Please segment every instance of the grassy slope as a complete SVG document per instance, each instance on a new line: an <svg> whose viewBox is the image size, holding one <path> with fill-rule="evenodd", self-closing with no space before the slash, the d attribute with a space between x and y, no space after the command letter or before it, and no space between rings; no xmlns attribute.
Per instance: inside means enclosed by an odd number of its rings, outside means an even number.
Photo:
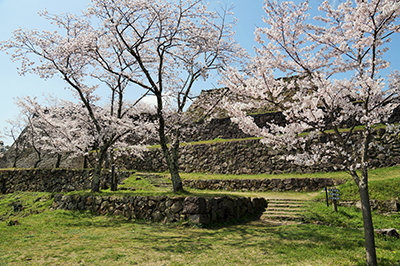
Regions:
<svg viewBox="0 0 400 266"><path fill-rule="evenodd" d="M357 228L362 227L361 213L354 208L339 208L339 212L335 213L322 202L313 202L309 211L305 214L310 224L275 226L264 221L256 221L238 224L227 224L223 227L202 228L180 224L169 225L161 224L152 224L145 221L129 221L121 217L97 216L88 212L66 211L48 211L52 201L50 193L17 192L13 194L0 195L0 265L174 265L363 265L364 259L363 232ZM391 199L400 191L400 166L371 171L371 191L378 197L386 200ZM162 187L169 182L162 173L163 178L150 181L146 178L137 181L134 174L122 187L135 187L136 191L122 191L119 195L148 195L169 193L170 187ZM400 265L400 240L388 239L377 237L377 252L380 265ZM374 213L375 228L400 228L400 214L386 216ZM316 198L322 197L321 193L289 193L279 194L246 192L245 196L274 196ZM188 195L220 195L226 192L189 190ZM355 185L351 181L340 187L342 193L353 193ZM18 212L14 212L10 204L14 202L20 203L26 208ZM18 226L7 226L10 220L19 222ZM345 174L335 173L335 178L347 178ZM108 195L113 193L107 191L100 194ZM203 175L209 178L216 178L211 175ZM321 220L324 225L314 223ZM278 178L282 176L272 176Z"/></svg>
<svg viewBox="0 0 400 266"><path fill-rule="evenodd" d="M141 221L132 222L119 217L95 216L87 212L58 211L48 212L22 218L20 226L6 226L3 222L0 226L0 265L80 265L362 265L364 253L363 249L362 232L356 229L340 228L322 225L294 225L277 227L260 221L210 228L185 227L181 225L152 224ZM398 259L399 241L377 238L377 242L380 265L396 265L400 263Z"/></svg>

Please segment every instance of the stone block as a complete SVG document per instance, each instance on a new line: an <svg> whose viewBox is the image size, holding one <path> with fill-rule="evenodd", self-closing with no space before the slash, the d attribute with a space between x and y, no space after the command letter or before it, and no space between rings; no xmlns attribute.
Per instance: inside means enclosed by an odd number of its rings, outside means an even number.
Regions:
<svg viewBox="0 0 400 266"><path fill-rule="evenodd" d="M387 236L389 237L393 237L398 239L400 238L400 234L397 232L395 228L392 228L388 229L379 229L374 231L379 235Z"/></svg>
<svg viewBox="0 0 400 266"><path fill-rule="evenodd" d="M153 220L156 221L160 221L165 218L163 217L161 212L157 210L158 211L156 211L151 215Z"/></svg>
<svg viewBox="0 0 400 266"><path fill-rule="evenodd" d="M209 215L205 214L192 214L188 216L188 219L192 222L198 224L206 224L210 223L210 219Z"/></svg>
<svg viewBox="0 0 400 266"><path fill-rule="evenodd" d="M171 207L172 208L170 208L173 213L177 213L181 211L183 209L183 205L181 201L178 201L174 203Z"/></svg>
<svg viewBox="0 0 400 266"><path fill-rule="evenodd" d="M186 197L183 204L184 206L183 213L188 214L204 214L206 211L206 202L205 198L199 197Z"/></svg>

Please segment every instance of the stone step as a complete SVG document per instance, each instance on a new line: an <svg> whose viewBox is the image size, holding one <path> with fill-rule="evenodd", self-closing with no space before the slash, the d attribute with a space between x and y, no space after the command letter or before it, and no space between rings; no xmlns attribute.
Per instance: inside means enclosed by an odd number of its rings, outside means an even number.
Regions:
<svg viewBox="0 0 400 266"><path fill-rule="evenodd" d="M293 221L304 221L304 217L300 216L286 215L281 215L277 214L278 215L264 215L260 218L262 219L269 220L276 220Z"/></svg>
<svg viewBox="0 0 400 266"><path fill-rule="evenodd" d="M263 214L271 214L284 213L288 215L294 215L298 214L301 215L303 213L304 209L300 210L294 210L296 211L284 209L277 209L269 210L271 209L266 209Z"/></svg>
<svg viewBox="0 0 400 266"><path fill-rule="evenodd" d="M307 202L308 200L301 199L297 199L281 198L265 198L272 201L282 201L297 202Z"/></svg>
<svg viewBox="0 0 400 266"><path fill-rule="evenodd" d="M270 208L269 205L266 211L267 212L272 212L281 211L285 210L283 211L291 213L301 212L305 209L303 208Z"/></svg>
<svg viewBox="0 0 400 266"><path fill-rule="evenodd" d="M280 204L295 204L302 205L308 203L308 201L302 200L303 201L298 200L294 201L295 200L275 200L269 199L267 200L271 203Z"/></svg>
<svg viewBox="0 0 400 266"><path fill-rule="evenodd" d="M303 221L304 219L301 213L307 208L308 204L308 200L292 199L268 199L268 207L262 216L262 219L271 220L294 221Z"/></svg>
<svg viewBox="0 0 400 266"><path fill-rule="evenodd" d="M287 217L292 217L294 219L301 219L304 217L300 214L295 214L280 212L276 212L278 213L267 213L262 216L265 219L274 219L276 217L282 217L280 216Z"/></svg>
<svg viewBox="0 0 400 266"><path fill-rule="evenodd" d="M269 203L274 204L282 204L299 205L303 205L308 203L309 202L304 200L302 201L298 201L300 200L295 201L289 200L274 200L268 199Z"/></svg>
<svg viewBox="0 0 400 266"><path fill-rule="evenodd" d="M268 207L273 208L301 208L305 207L305 205L297 204L282 204L270 203L269 202Z"/></svg>

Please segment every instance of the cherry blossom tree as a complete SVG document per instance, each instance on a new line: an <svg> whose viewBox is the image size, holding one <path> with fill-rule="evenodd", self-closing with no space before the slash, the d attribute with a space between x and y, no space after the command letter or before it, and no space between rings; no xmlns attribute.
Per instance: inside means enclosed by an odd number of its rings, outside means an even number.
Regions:
<svg viewBox="0 0 400 266"><path fill-rule="evenodd" d="M126 85L127 87L126 77L111 72L99 74L94 56L100 44L100 37L102 33L91 27L89 21L83 18L68 14L57 16L50 16L45 10L42 15L65 32L61 33L45 31L27 30L18 29L14 33L12 40L3 42L1 46L2 50L14 49L13 60L21 62L20 74L33 73L45 79L57 76L62 78L73 92L80 104L64 101L50 111L45 107L40 105L33 99L26 98L24 107L37 116L35 124L41 123L52 130L50 137L41 139L60 149L72 151L83 151L87 152L94 148L97 154L97 159L92 186L93 193L99 191L101 169L107 153L118 143L121 151L128 144L121 142L127 137L132 135L149 136L148 131L153 129L153 123L142 120L142 114L152 112L149 108L136 102L128 103L123 98ZM100 83L105 83L110 89L110 104L99 108L100 98L97 93ZM94 79L100 81L95 83Z"/></svg>
<svg viewBox="0 0 400 266"><path fill-rule="evenodd" d="M175 193L183 190L178 168L179 148L182 131L189 119L183 115L184 108L192 95L194 84L201 78L206 79L212 70L219 71L232 62L233 56L239 55L239 48L232 39L233 32L227 18L230 13L228 9L220 13L207 11L207 5L201 0L162 1L156 0L123 1L119 0L92 0L93 5L88 11L89 15L103 22L102 29L104 33L101 49L113 52L118 51L118 57L112 56L94 56L105 71L124 76L129 83L156 97L157 101L158 135L162 150L170 172Z"/></svg>
<svg viewBox="0 0 400 266"><path fill-rule="evenodd" d="M1 140L5 138L4 134L3 136L1 131L0 131L0 163L3 160L5 160L5 157L6 153L10 147L7 144L6 146L3 140Z"/></svg>
<svg viewBox="0 0 400 266"><path fill-rule="evenodd" d="M8 149L4 146L4 142L2 141L0 141L0 159L3 158L7 150Z"/></svg>
<svg viewBox="0 0 400 266"><path fill-rule="evenodd" d="M35 115L30 108L26 108L21 104L21 100L17 99L15 102L20 108L20 112L13 120L8 120L8 124L11 126L4 129L6 135L10 137L13 141L13 147L7 155L6 159L10 160L12 157L12 167L16 167L19 160L26 155L32 152L36 154L37 160L33 162L32 168L38 167L38 164L42 161L43 147L42 143L39 143L38 132L39 134L38 125L32 121Z"/></svg>
<svg viewBox="0 0 400 266"><path fill-rule="evenodd" d="M26 127L21 137L31 146L33 146L38 158L35 168L38 166L38 162L40 162L42 153L57 156L57 161L55 167L58 168L60 164L61 156L73 153L73 156L82 156L90 150L94 149L92 127L90 127L90 120L87 119L87 115L82 105L77 104L67 101L60 101L56 98L52 96L46 99L46 104L40 104L36 97L25 96L16 98L15 104L20 108L20 112L24 115Z"/></svg>
<svg viewBox="0 0 400 266"><path fill-rule="evenodd" d="M297 5L291 2L266 1L264 7L266 14L263 20L267 26L256 29L255 40L260 44L256 51L256 56L240 71L234 68L229 69L225 78L225 84L236 94L251 97L254 101L243 103L226 102L225 107L233 116L232 120L239 124L240 128L250 134L262 137L262 142L274 148L284 149L288 151L286 158L304 166L328 161L349 173L358 187L361 200L365 235L366 261L368 265L377 265L373 227L368 190L368 170L370 166L369 152L374 149L390 152L385 145L398 136L398 126L389 125L388 120L394 108L399 105L399 75L396 71L386 80L379 73L391 64L383 58L391 36L400 31L399 21L400 3L394 0L349 1L339 4L335 9L326 0L318 7L322 16L315 17L312 23L308 12L310 8L308 2L301 3ZM260 129L244 111L265 106L272 106L277 110L281 110L286 117L287 123L284 127L270 122ZM285 73L287 78L275 79L276 73Z"/></svg>
<svg viewBox="0 0 400 266"><path fill-rule="evenodd" d="M212 70L219 71L232 62L233 57L241 54L232 37L231 23L226 19L230 13L228 9L220 13L208 11L207 6L202 0L169 1L149 0L128 1L116 0L92 0L92 4L84 15L79 17L68 14L52 16L45 11L41 13L54 24L65 31L63 35L57 32L20 30L14 32L13 40L2 43L3 49L17 48L12 59L21 61L20 74L31 72L43 78L50 78L57 74L64 79L85 107L97 131L101 133L101 127L92 109L93 104L98 100L95 92L100 84L87 83L87 79L96 79L107 85L112 91L111 99L121 94L127 86L133 89L142 91L142 95L154 95L157 100L158 137L172 178L174 191L183 191L178 169L179 147L183 127L187 124L188 118L183 115L184 108L192 95L193 85L201 78L206 79ZM31 55L39 56L41 62L37 66ZM117 116L121 112L116 108ZM92 27L100 22L100 26Z"/></svg>
<svg viewBox="0 0 400 266"><path fill-rule="evenodd" d="M23 135L28 135L28 142L47 153L64 154L70 154L75 157L80 156L86 156L90 152L96 155L95 174L93 182L98 184L92 184L92 191L94 191L93 186L98 186L99 182L100 172L104 162L107 152L111 152L114 159L123 154L128 154L131 156L141 156L142 151L145 149L141 144L154 132L154 123L145 121L149 113L149 107L140 103L133 107L126 104L130 109L120 108L125 115L120 117L110 115L110 111L109 106L101 107L93 106L92 109L97 120L101 127L101 132L97 130L87 110L83 105L67 101L56 101L52 100L52 105L43 105L38 103L36 98L26 97L19 100L18 105L24 108L28 112L32 114L29 118L29 123Z"/></svg>
<svg viewBox="0 0 400 266"><path fill-rule="evenodd" d="M18 114L14 119L10 119L6 121L9 125L10 126L5 127L3 130L4 135L9 138L12 139L13 143L10 150L5 158L7 160L11 159L12 161L12 167L15 168L17 167L17 163L23 154L24 151L27 146L27 142L24 141L23 138L19 138L19 137L26 127L26 123L24 121L22 116ZM4 156L6 155L4 152Z"/></svg>

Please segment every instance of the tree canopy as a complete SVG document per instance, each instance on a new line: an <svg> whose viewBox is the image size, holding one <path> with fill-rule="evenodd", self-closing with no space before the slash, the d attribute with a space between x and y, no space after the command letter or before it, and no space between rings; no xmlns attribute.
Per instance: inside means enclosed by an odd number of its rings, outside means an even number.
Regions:
<svg viewBox="0 0 400 266"><path fill-rule="evenodd" d="M385 145L399 135L399 125L389 125L388 120L392 112L399 104L399 72L394 72L387 79L379 75L380 71L388 68L390 63L384 56L391 36L399 32L400 2L393 0L373 0L369 1L346 1L333 8L327 0L318 7L321 15L311 19L309 14L310 6L307 1L297 5L291 2L266 1L264 8L267 15L263 18L265 26L256 29L255 38L260 45L255 51L256 55L243 69L230 68L225 77L225 85L237 94L258 99L247 103L225 101L225 106L241 129L247 133L261 137L264 143L274 148L288 149L286 158L302 165L308 165L329 161L350 174L359 188L362 204L366 244L366 260L368 265L376 265L374 236L368 192L369 151L373 147L391 152ZM270 122L259 128L244 110L268 105L282 111L288 123L283 126ZM296 77L291 79L277 79L275 76L277 72ZM286 100L287 91L293 91L290 102ZM384 129L379 129L377 125L385 125ZM350 124L349 128L343 128Z"/></svg>

